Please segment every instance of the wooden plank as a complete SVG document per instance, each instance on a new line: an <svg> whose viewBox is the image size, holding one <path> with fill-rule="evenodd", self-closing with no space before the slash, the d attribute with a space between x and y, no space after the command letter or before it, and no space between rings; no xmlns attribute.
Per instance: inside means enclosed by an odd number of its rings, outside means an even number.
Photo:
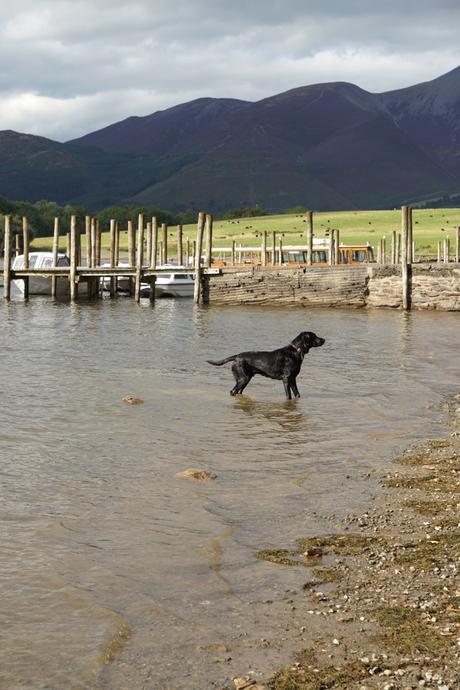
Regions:
<svg viewBox="0 0 460 690"><path fill-rule="evenodd" d="M142 273L143 259L144 231L144 215L139 213L138 219L137 240L136 263L135 286L135 301L138 302L140 301L140 294Z"/></svg>
<svg viewBox="0 0 460 690"><path fill-rule="evenodd" d="M199 305L202 300L201 277L202 276L201 267L202 262L201 259L203 239L204 229L206 217L204 213L200 212L198 216L195 258L195 271L194 294L194 303Z"/></svg>
<svg viewBox="0 0 460 690"><path fill-rule="evenodd" d="M4 300L9 301L11 297L11 274L12 252L12 222L11 215L5 215L4 220L4 265L3 269L4 279Z"/></svg>

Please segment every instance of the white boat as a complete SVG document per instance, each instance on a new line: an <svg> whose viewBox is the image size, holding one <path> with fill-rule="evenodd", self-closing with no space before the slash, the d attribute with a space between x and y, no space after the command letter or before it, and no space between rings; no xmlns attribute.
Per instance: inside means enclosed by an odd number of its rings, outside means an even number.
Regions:
<svg viewBox="0 0 460 690"><path fill-rule="evenodd" d="M194 277L192 273L177 272L177 269L185 269L188 267L168 264L156 267L162 269L170 269L170 271L157 274L155 284L155 297L193 297L194 291ZM146 296L150 295L150 285L142 282L141 289L141 295Z"/></svg>
<svg viewBox="0 0 460 690"><path fill-rule="evenodd" d="M117 277L117 292L129 292L131 284L130 281L134 278L124 277ZM103 289L105 291L110 291L111 277L105 277L102 279ZM120 267L127 267L129 266L128 262L120 261L117 266ZM106 267L110 267L110 262L103 262L100 266Z"/></svg>
<svg viewBox="0 0 460 690"><path fill-rule="evenodd" d="M51 277L42 275L29 276L29 294L42 295L51 295ZM53 266L53 252L37 251L35 252L29 252L29 269L44 270ZM57 277L56 294L57 297L67 297L70 293L70 289L68 277ZM12 271L24 269L24 255L19 255L14 258L12 265ZM66 266L70 266L69 258L64 253L58 253L57 267ZM24 295L24 281L21 279L16 279L11 282L15 290ZM80 284L81 291L86 292L87 288L86 283Z"/></svg>

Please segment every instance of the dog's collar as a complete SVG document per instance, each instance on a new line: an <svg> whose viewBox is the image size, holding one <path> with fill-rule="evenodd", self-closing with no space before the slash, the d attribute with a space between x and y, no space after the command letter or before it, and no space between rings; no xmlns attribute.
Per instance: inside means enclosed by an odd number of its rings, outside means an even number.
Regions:
<svg viewBox="0 0 460 690"><path fill-rule="evenodd" d="M294 348L302 357L303 354L302 349L296 346L292 343L290 343L290 346Z"/></svg>

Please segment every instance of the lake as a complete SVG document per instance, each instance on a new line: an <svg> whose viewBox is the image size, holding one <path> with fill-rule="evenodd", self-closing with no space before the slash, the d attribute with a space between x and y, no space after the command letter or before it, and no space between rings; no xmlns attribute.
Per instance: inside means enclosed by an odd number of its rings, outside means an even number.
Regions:
<svg viewBox="0 0 460 690"><path fill-rule="evenodd" d="M441 403L458 390L458 314L252 307L194 308L190 301L158 300L154 306L122 298L70 305L37 298L0 304L1 381L2 401L0 437L1 535L0 689L145 688L219 688L234 675L287 662L297 640L293 631L282 631L276 613L285 606L286 593L308 580L308 573L256 560L257 549L290 545L296 537L324 533L350 511L365 510L377 486L372 474L388 466L392 457L417 439L443 433ZM302 399L286 402L282 383L255 377L241 397L228 396L233 383L230 364L216 369L205 362L249 349L273 349L287 343L304 329L326 338L326 345L307 354L298 381ZM176 476L192 466L216 473L214 481L198 482ZM129 393L145 401L132 407L120 400Z"/></svg>

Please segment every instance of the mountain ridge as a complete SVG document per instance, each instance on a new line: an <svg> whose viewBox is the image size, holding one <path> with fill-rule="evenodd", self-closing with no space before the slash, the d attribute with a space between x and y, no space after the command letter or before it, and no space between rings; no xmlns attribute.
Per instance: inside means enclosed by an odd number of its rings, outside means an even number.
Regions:
<svg viewBox="0 0 460 690"><path fill-rule="evenodd" d="M259 205L275 212L298 204L317 209L382 208L460 191L460 66L436 79L396 90L373 94L352 83L340 81L297 87L254 102L228 98L201 98L141 117L133 116L65 143L8 130L0 133L0 195L34 201L43 198L95 208L113 204L144 203L175 210L205 208L216 213L237 206Z"/></svg>

